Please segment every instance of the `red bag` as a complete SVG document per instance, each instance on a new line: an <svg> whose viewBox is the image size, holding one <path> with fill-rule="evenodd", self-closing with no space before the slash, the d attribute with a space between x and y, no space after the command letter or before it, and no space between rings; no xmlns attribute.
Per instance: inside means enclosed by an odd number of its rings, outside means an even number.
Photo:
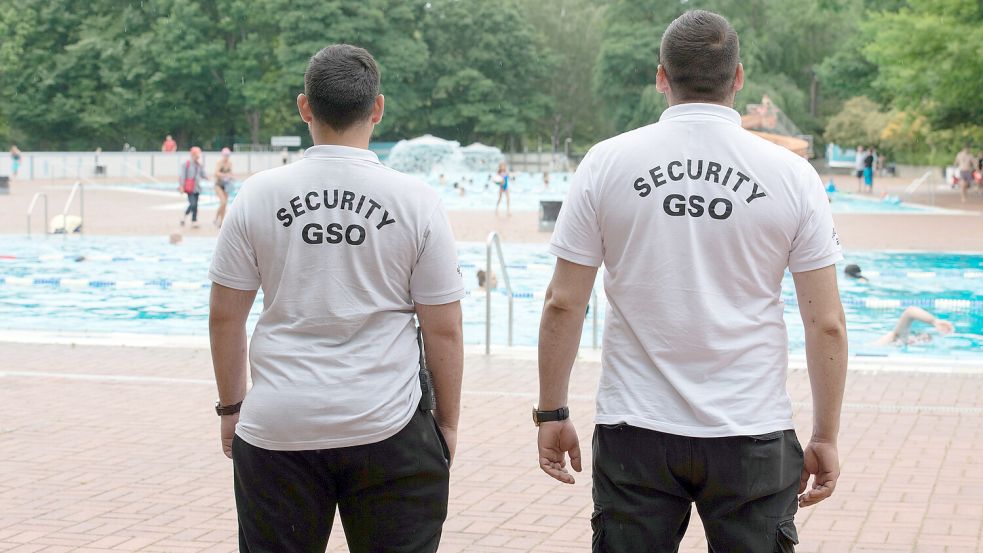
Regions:
<svg viewBox="0 0 983 553"><path fill-rule="evenodd" d="M185 178L183 185L183 193L190 194L194 193L196 186L196 178L189 176ZM186 168L185 175L190 175L190 160L186 162Z"/></svg>

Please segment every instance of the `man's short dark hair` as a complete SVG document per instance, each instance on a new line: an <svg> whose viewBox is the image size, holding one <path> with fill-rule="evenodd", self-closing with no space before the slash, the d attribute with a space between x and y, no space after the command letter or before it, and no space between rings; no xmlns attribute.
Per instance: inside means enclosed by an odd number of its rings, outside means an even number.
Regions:
<svg viewBox="0 0 983 553"><path fill-rule="evenodd" d="M374 102L379 93L380 85L380 78L378 66L370 53L362 48L346 44L335 44L322 49L311 57L305 75L305 92L315 118L327 124L335 131L344 131L356 123L367 119L372 113Z"/></svg>
<svg viewBox="0 0 983 553"><path fill-rule="evenodd" d="M703 10L691 10L676 18L667 28L662 37L660 49L660 60L674 94L679 100L694 101L701 100L723 102L730 94L739 60L739 40L736 32L725 18L717 14Z"/></svg>

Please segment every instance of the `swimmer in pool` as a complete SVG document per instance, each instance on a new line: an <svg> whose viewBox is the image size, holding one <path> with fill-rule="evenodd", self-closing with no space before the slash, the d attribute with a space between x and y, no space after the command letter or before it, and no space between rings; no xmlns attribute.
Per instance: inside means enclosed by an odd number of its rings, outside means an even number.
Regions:
<svg viewBox="0 0 983 553"><path fill-rule="evenodd" d="M923 344L931 342L932 338L931 334L926 332L911 334L910 329L914 321L919 321L932 325L942 336L954 332L954 326L951 322L937 318L922 308L912 306L905 309L893 330L887 333L874 343L880 346L899 346Z"/></svg>
<svg viewBox="0 0 983 553"><path fill-rule="evenodd" d="M867 278L862 275L861 269L858 265L854 264L849 264L844 269L844 274L848 277L865 283L869 282Z"/></svg>

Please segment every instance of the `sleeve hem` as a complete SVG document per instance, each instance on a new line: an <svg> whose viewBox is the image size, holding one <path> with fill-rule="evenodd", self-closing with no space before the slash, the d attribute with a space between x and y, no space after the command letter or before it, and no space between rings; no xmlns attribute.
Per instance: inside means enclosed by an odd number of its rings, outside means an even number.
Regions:
<svg viewBox="0 0 983 553"><path fill-rule="evenodd" d="M210 280L216 283L229 288L246 291L254 291L259 289L261 283L253 281L225 276L220 274L213 270L210 270L208 274Z"/></svg>
<svg viewBox="0 0 983 553"><path fill-rule="evenodd" d="M843 260L842 252L837 251L826 256L809 262L798 263L794 264L789 263L789 270L793 273L797 273L806 272L827 267L833 265L838 262Z"/></svg>
<svg viewBox="0 0 983 553"><path fill-rule="evenodd" d="M600 267L602 263L602 258L597 256L587 255L569 250L555 243L551 243L549 250L552 255L577 264L593 267Z"/></svg>
<svg viewBox="0 0 983 553"><path fill-rule="evenodd" d="M412 294L412 298L414 302L424 305L443 305L459 301L465 297L467 293L465 289L462 287L451 292L436 294Z"/></svg>

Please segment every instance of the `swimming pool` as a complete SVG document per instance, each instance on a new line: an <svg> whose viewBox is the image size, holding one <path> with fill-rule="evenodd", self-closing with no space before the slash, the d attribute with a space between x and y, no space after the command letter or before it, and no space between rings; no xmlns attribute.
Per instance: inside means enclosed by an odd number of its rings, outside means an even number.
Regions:
<svg viewBox="0 0 983 553"><path fill-rule="evenodd" d="M491 181L492 174L485 172L449 173L442 176L434 174L416 175L437 190L446 209L454 211L494 210L498 199L498 186ZM518 172L509 187L512 211L539 211L540 201L563 201L569 188L572 174L566 172L550 173L548 185L544 182L543 173ZM891 201L885 201L880 198L844 192L830 193L832 212L837 213L913 214L943 213L947 210L922 205ZM176 191L176 185L169 183L92 184L95 188L115 188L166 193L173 196L176 202L184 200ZM213 185L209 182L202 185L201 207L211 207L218 204ZM234 199L241 183L237 183L230 191L230 198ZM500 209L504 211L506 207L504 197Z"/></svg>
<svg viewBox="0 0 983 553"><path fill-rule="evenodd" d="M0 238L0 330L137 333L207 336L208 284L206 273L215 239L189 238L180 246L170 246L165 237L67 237L30 238L10 235ZM858 263L871 281L866 284L840 277L841 293L846 311L852 352L864 355L909 355L983 359L983 254L848 252L846 263ZM554 260L543 244L505 244L504 249L515 294L514 345L532 346L537 340L543 293L551 277ZM903 348L882 348L868 345L893 327L904 306L917 305L955 323L956 333L943 337L934 334L931 343ZM477 243L458 243L459 258L471 293L463 302L466 344L481 344L484 340L485 296L477 289L476 272L485 265L485 245ZM783 291L792 352L801 352L805 347L791 279L787 274ZM496 345L507 343L507 299L498 267L499 289L493 291L492 340ZM590 348L592 330L590 317L585 323L581 345ZM604 297L599 283L599 322L604 323ZM257 300L249 322L251 329L262 305ZM916 325L914 331L924 330L924 325Z"/></svg>

